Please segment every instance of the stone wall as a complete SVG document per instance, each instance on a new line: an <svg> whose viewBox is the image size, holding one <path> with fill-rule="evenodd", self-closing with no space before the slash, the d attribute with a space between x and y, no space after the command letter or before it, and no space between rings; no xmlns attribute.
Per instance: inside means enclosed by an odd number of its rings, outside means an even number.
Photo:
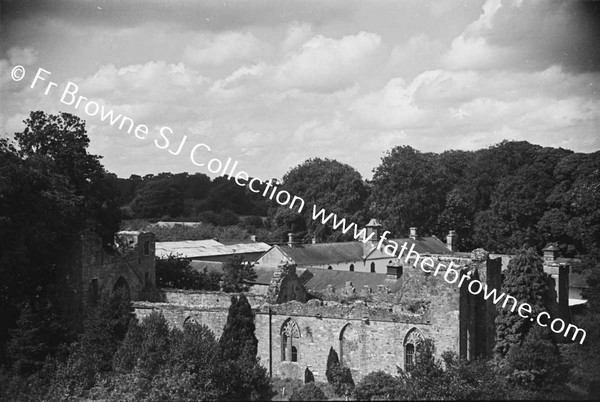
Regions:
<svg viewBox="0 0 600 402"><path fill-rule="evenodd" d="M144 288L154 286L155 282L155 239L153 233L135 232L119 232L116 236L117 243L115 247L109 250L103 248L101 238L91 231L84 231L74 238L70 251L66 252L58 273L58 281L62 296L65 311L70 318L77 320L84 314L89 303L121 286L126 287L130 292L132 299L136 299Z"/></svg>
<svg viewBox="0 0 600 402"><path fill-rule="evenodd" d="M456 291L425 284L416 285L414 290L432 287L426 292L431 299L431 308L419 313L412 313L390 303L368 302L357 300L347 303L314 300L304 303L294 301L281 304L268 304L263 296L246 294L255 312L256 335L259 341L258 354L263 365L275 376L303 379L305 367L309 367L318 381L325 381L326 361L330 346L334 348L352 371L355 382L372 371L382 370L395 375L398 367L404 368L404 343L409 331L417 329L424 337L433 338L438 356L444 351L449 350L458 353L459 337L458 301ZM135 302L135 312L140 319L154 311L160 311L172 326L181 327L187 319L206 325L219 337L225 324L232 294L197 291L166 291L164 303ZM290 355L286 355L284 349L288 344L281 333L289 322L298 327L298 337L291 340L296 351L297 361L290 361Z"/></svg>

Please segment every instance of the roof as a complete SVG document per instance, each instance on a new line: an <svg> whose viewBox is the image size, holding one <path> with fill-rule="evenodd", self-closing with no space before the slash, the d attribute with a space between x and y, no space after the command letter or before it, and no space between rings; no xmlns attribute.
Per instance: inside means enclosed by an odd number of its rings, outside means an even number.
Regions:
<svg viewBox="0 0 600 402"><path fill-rule="evenodd" d="M269 285L276 269L274 268L260 268L254 267L255 272L257 276L253 283L259 285Z"/></svg>
<svg viewBox="0 0 600 402"><path fill-rule="evenodd" d="M430 237L417 237L416 239L408 238L404 238L390 239L401 247L406 242L409 250L414 243L414 250L420 254L436 254L449 255L454 253L448 249L445 243L438 239L437 237L432 236Z"/></svg>
<svg viewBox="0 0 600 402"><path fill-rule="evenodd" d="M314 265L322 265L342 262L359 261L365 258L366 247L361 241L354 241L352 242L328 243L306 244L292 247L280 246L274 246L289 259L293 261L299 266ZM453 253L446 248L445 244L435 237L422 237L415 239L407 238L391 239L401 247L405 242L409 250L414 243L414 251L423 254L438 254L449 255ZM370 259L388 258L392 257L382 249L374 249L369 252L367 256ZM388 240L384 244L391 244Z"/></svg>
<svg viewBox="0 0 600 402"><path fill-rule="evenodd" d="M375 292L380 284L389 288L392 293L396 293L400 291L402 282L401 280L389 279L386 274L379 274L367 272L356 272L329 270L317 268L311 269L304 269L302 273L298 272L298 276L307 290L320 291L324 291L328 285L332 285L336 289L340 289L345 287L347 282L351 282L356 291L358 292L368 285Z"/></svg>
<svg viewBox="0 0 600 402"><path fill-rule="evenodd" d="M210 239L208 240L194 240L170 242L156 242L156 256L160 258L164 258L170 255L178 255L184 258L193 258L228 255L238 255L250 253L261 253L265 252L271 248L268 244L260 242L229 244L224 244L215 240Z"/></svg>
<svg viewBox="0 0 600 402"><path fill-rule="evenodd" d="M324 243L300 245L292 247L280 246L276 246L282 254L299 265L313 265L352 261L358 261L362 259L364 255L364 250L362 242L343 242L341 243Z"/></svg>
<svg viewBox="0 0 600 402"><path fill-rule="evenodd" d="M148 226L165 227L172 227L180 225L183 226L188 226L192 227L197 226L205 226L205 224L201 222L180 222L164 221L160 221L150 225Z"/></svg>

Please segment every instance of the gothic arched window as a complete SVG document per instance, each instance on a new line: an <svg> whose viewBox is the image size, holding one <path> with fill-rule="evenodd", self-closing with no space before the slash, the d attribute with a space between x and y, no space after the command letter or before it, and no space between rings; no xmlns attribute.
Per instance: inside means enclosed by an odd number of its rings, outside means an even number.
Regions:
<svg viewBox="0 0 600 402"><path fill-rule="evenodd" d="M296 322L289 317L282 326L281 331L281 352L282 350L281 359L283 361L291 361L295 362L298 361L298 346L300 335L300 330Z"/></svg>
<svg viewBox="0 0 600 402"><path fill-rule="evenodd" d="M373 262L371 262L370 267L370 271L371 273L375 273L376 272L375 267L375 263Z"/></svg>
<svg viewBox="0 0 600 402"><path fill-rule="evenodd" d="M404 363L405 371L410 371L415 367L416 363L416 356L417 346L418 342L423 341L424 337L420 331L416 328L412 328L406 335L403 343L404 345Z"/></svg>
<svg viewBox="0 0 600 402"><path fill-rule="evenodd" d="M350 264L349 270L352 272L354 271L354 264Z"/></svg>

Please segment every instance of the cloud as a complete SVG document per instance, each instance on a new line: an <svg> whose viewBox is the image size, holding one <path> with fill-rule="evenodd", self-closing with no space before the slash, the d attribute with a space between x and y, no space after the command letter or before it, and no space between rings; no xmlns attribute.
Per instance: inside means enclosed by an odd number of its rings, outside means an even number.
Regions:
<svg viewBox="0 0 600 402"><path fill-rule="evenodd" d="M25 66L34 64L37 60L37 52L34 48L30 47L20 48L22 47L11 47L7 52L8 60L11 65L25 65Z"/></svg>
<svg viewBox="0 0 600 402"><path fill-rule="evenodd" d="M487 0L482 7L482 13L477 20L468 25L462 34L457 37L452 41L450 50L442 57L446 68L453 69L477 69L488 68L498 66L499 62L506 59L508 50L491 45L486 38L487 34L494 29L494 18L502 6L502 0Z"/></svg>
<svg viewBox="0 0 600 402"><path fill-rule="evenodd" d="M373 92L355 101L350 107L351 113L356 113L357 117L367 125L371 125L381 129L412 127L419 126L425 124L425 119L426 111L417 105L414 98L415 92L419 87L424 76L422 74L419 79L415 79L410 85L406 85L403 79L399 77L391 79L381 91Z"/></svg>
<svg viewBox="0 0 600 402"><path fill-rule="evenodd" d="M220 66L231 62L250 61L256 59L261 53L261 43L252 33L246 32L226 32L215 35L210 38L200 35L195 42L190 45L186 46L184 53L184 59L189 63L195 66Z"/></svg>
<svg viewBox="0 0 600 402"><path fill-rule="evenodd" d="M307 91L324 92L331 92L343 89L351 85L373 60L374 55L381 44L381 37L377 34L362 31L355 35L348 35L338 39L329 38L321 35L316 36L304 43L299 51L289 54L286 60L278 67L274 78L276 83L283 88L299 88Z"/></svg>
<svg viewBox="0 0 600 402"><path fill-rule="evenodd" d="M489 145L508 137L501 137L510 133L511 138L530 139L548 145L573 147L582 140L594 138L593 132L600 119L600 103L591 84L599 81L596 74L578 75L567 72L557 65L540 72L526 72L458 71L436 70L422 73L408 84L398 77L391 79L382 90L369 93L356 101L350 106L350 110L358 121L354 126L368 127L372 130L401 130L408 134L414 144L421 144L421 149L442 150L448 146L440 139L459 144L468 149ZM592 141L597 146L600 142L600 138Z"/></svg>

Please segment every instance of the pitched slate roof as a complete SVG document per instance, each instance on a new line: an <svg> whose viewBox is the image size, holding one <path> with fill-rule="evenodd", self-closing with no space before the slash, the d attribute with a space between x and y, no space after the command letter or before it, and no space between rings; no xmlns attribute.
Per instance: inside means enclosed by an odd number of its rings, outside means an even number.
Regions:
<svg viewBox="0 0 600 402"><path fill-rule="evenodd" d="M274 246L289 259L300 265L313 265L352 261L357 261L362 259L364 254L363 244L360 242L344 242L340 243L325 243L301 245L292 247L280 246Z"/></svg>
<svg viewBox="0 0 600 402"><path fill-rule="evenodd" d="M434 236L429 237L417 237L416 239L408 238L402 238L390 239L399 245L398 250L399 250L405 242L407 245L407 250L410 250L414 243L414 251L415 251L422 255L435 255L439 254L444 255L450 255L454 253L448 249L444 243ZM380 250L376 250L368 257L373 258L386 258L391 256L382 249L388 245L394 245L388 241L384 241L384 244Z"/></svg>
<svg viewBox="0 0 600 402"><path fill-rule="evenodd" d="M370 251L361 241L354 241L352 242L307 244L292 247L280 246L275 246L280 252L300 266L313 265L325 265L335 263L355 261L359 261L364 259L366 250L368 259L380 259L391 258L391 256L382 250L375 249ZM391 239L397 243L401 248L406 241L409 250L414 243L414 251L423 254L438 254L449 255L453 253L447 249L444 243L435 237L420 237L416 239L407 238ZM384 244L390 244L387 240Z"/></svg>

